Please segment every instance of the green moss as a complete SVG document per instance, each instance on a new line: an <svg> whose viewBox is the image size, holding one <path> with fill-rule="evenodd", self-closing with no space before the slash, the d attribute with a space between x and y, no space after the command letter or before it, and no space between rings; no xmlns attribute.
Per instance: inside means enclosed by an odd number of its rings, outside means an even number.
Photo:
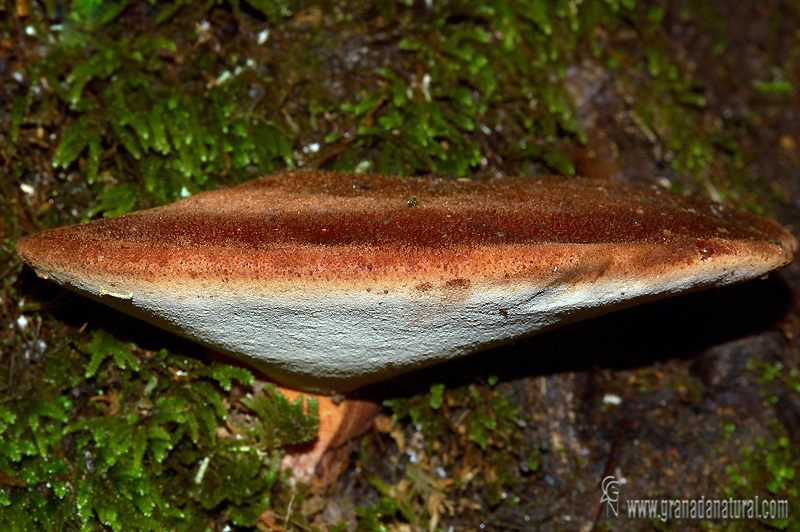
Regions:
<svg viewBox="0 0 800 532"><path fill-rule="evenodd" d="M756 375L757 382L763 386L760 392L761 396L767 401L771 403L777 403L779 394L787 394L792 395L800 393L800 371L796 368L787 368L782 362L778 361L770 363L761 359L749 358L747 361L747 369Z"/></svg>
<svg viewBox="0 0 800 532"><path fill-rule="evenodd" d="M435 172L462 176L503 160L516 173L529 173L539 166L563 175L575 173L567 153L570 143L585 141L574 104L563 83L567 66L587 51L613 63L637 90L636 115L642 128L662 139L674 168L704 182L721 150L732 154L730 164L737 166L737 147L720 131L703 126L701 90L665 46L660 10L637 11L632 1L581 2L532 0L521 3L437 3L422 12L397 3L378 6L346 5L341 9L294 13L282 2L233 3L231 12L212 3L155 4L144 16L146 24L132 24L142 13L134 2L68 4L62 30L52 32L49 13L34 14L36 33L48 39L46 54L27 69L32 84L25 94L17 94L12 106L11 139L16 144L29 125L53 123L53 116L66 112L68 117L53 158L53 167L82 173L98 200L88 214L117 214L146 205L164 203L206 188L209 179L237 182L287 166L323 165L338 169L410 174ZM643 37L642 55L628 58L599 46L596 36L599 27L612 31L623 24L632 25ZM232 42L221 50L220 32L210 22L240 26ZM341 84L342 69L360 89L332 93L324 88ZM353 48L353 40L364 44L352 60L331 56L329 50ZM322 20L334 22L335 32L320 26ZM646 77L635 71L643 59ZM265 27L258 16L281 27Z"/></svg>
<svg viewBox="0 0 800 532"><path fill-rule="evenodd" d="M396 503L392 498L386 497L381 499L375 504L365 508L359 508L355 511L358 518L357 532L372 532L388 530L386 526L388 524L394 523L401 515Z"/></svg>
<svg viewBox="0 0 800 532"><path fill-rule="evenodd" d="M406 475L397 485L387 485L373 474L370 481L383 495L391 495L405 518L412 522L436 522L460 492L478 488L487 506L491 507L518 502L512 493L524 482L534 477L539 467L539 452L521 435L519 410L497 386L497 378L491 378L485 386L471 385L450 390L440 383L431 386L429 394L406 399L395 399L384 402L393 414L393 422L396 427L407 425L407 419L415 432L402 438L395 432L395 439L401 442L401 451L406 451L415 458L404 465ZM439 465L436 455L445 455L450 466Z"/></svg>
<svg viewBox="0 0 800 532"><path fill-rule="evenodd" d="M618 11L632 8L629 2L603 2L584 4L535 0L525 3L480 4L465 2L437 4L420 17L418 12L399 10L386 15L397 22L380 46L396 61L377 70L377 77L366 81L369 88L360 100L343 102L338 109L357 124L355 130L326 136L326 143L341 146L335 167L350 168L369 156L364 148L377 151L368 167L378 172L418 173L428 172L464 175L484 163L485 147L491 146L496 156L521 163L534 163L561 174L571 175L575 170L562 148L565 141L585 141L573 103L563 84L566 66L578 47L592 45L592 31L599 25L614 25L619 21Z"/></svg>
<svg viewBox="0 0 800 532"><path fill-rule="evenodd" d="M655 147L654 155L670 166L676 178L672 180L673 191L680 193L702 193L718 201L726 200L759 214L765 214L769 198L763 197L756 184L757 178L744 163L740 146L733 133L725 128L721 119L710 114L706 108L705 87L671 48L665 35L664 12L659 7L649 9L645 17L638 14L634 17L634 26L643 44L641 52L625 56L625 61L618 61L613 66L624 80L624 90L630 92L635 114L632 119ZM687 14L685 18L716 37L715 54L722 54L725 49L723 20L711 5L697 4L697 13ZM645 64L646 70L640 72L635 65ZM771 90L772 84L763 84L764 90Z"/></svg>
<svg viewBox="0 0 800 532"><path fill-rule="evenodd" d="M43 366L27 365L11 396L6 386L0 412L0 470L4 479L0 488L0 527L4 530L94 530L101 526L116 530L204 530L210 517L242 526L253 526L271 499L282 495L279 468L281 446L308 441L316 434L317 420L314 406L306 416L299 401L292 404L266 384L264 395L233 401L222 393L236 386L248 391L255 382L250 371L221 364L208 364L160 351L155 353L133 349L101 331L94 331L87 341L61 347ZM5 359L2 370L9 372Z"/></svg>
<svg viewBox="0 0 800 532"><path fill-rule="evenodd" d="M757 497L761 500L781 500L788 501L788 514L790 518L800 512L798 497L800 493L800 464L796 452L796 443L793 444L784 427L776 423L771 428L772 435L768 438L760 437L756 438L754 444L741 449L741 458L727 467L729 481L723 492L726 497L741 498L752 498ZM780 362L770 363L760 359L748 359L747 364L748 370L754 373L759 383L762 387L761 394L767 402L775 402L779 393L796 393L800 388L800 373L795 368L787 369ZM790 520L781 519L769 521L762 521L762 525L781 530L789 528ZM722 428L726 435L731 435L736 430L732 422L726 421Z"/></svg>
<svg viewBox="0 0 800 532"><path fill-rule="evenodd" d="M759 92L767 94L788 94L794 91L793 83L787 79L785 74L782 69L775 67L773 70L773 76L771 80L765 80L759 79L753 80L753 87Z"/></svg>
<svg viewBox="0 0 800 532"><path fill-rule="evenodd" d="M726 467L730 478L729 486L724 489L725 496L733 498L752 498L757 497L761 500L788 501L788 514L789 518L799 512L798 496L800 492L800 475L798 475L798 461L794 449L786 435L780 435L772 443L762 438L757 438L755 447L742 449L741 461ZM779 529L787 529L790 523L789 519L777 519L768 521L762 520L763 524Z"/></svg>
<svg viewBox="0 0 800 532"><path fill-rule="evenodd" d="M572 174L572 165L562 148L566 141L584 139L571 98L563 86L565 68L580 46L593 46L592 35L598 25L614 26L631 3L613 1L583 4L534 0L526 4L437 3L422 13L398 4L378 7L383 17L375 17L374 8L355 4L340 10L315 12L300 20L281 2L233 3L231 12L213 3L156 3L148 10L135 3L68 3L64 8L66 19L57 32L52 24L55 13L37 11L30 16L31 26L46 46L44 55L27 67L28 90L19 90L12 105L11 143L31 143L31 125L57 128L53 168L81 173L97 200L86 215L117 214L147 205L164 203L206 188L210 179L237 182L288 166L327 164L331 168L372 170L408 174L430 172L465 175L482 164L482 153L490 144L498 156L523 164L540 164L559 173ZM331 49L348 48L352 39L360 39L382 58L365 58L352 73L361 90L332 94L324 89L339 82L342 67L322 62ZM234 40L221 50L219 32L208 20L221 26L237 24ZM318 25L315 15L336 21L337 31L305 31ZM273 45L267 30L284 33ZM283 28L265 28L259 16Z"/></svg>
<svg viewBox="0 0 800 532"><path fill-rule="evenodd" d="M53 167L68 168L75 163L90 184L108 185L107 180L100 180L99 169L125 171L141 178L150 202L162 203L200 190L211 175L218 176L230 171L239 180L266 173L292 161L291 144L284 121L276 117L276 110L243 110L235 104L243 99L249 65L224 80L220 77L203 85L187 80L186 85L170 83L167 70L178 59L175 41L145 34L121 39L96 37L81 41L79 47L67 40L60 41L32 70L32 75L47 78L53 87L68 86L55 92L78 115L67 127L54 154ZM94 211L110 215L119 214L139 205L131 202L135 190L120 195L119 189L102 186L98 188L99 202Z"/></svg>

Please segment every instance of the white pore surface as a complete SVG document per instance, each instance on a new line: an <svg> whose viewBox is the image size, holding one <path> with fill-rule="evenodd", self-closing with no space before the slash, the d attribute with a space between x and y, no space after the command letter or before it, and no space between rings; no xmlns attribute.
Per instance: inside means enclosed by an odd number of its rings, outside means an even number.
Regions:
<svg viewBox="0 0 800 532"><path fill-rule="evenodd" d="M713 267L710 260L706 270L698 270L690 277L680 271L649 279L596 279L588 281L551 282L543 287L524 283L485 287L472 286L456 297L451 292L357 291L351 289L334 292L294 290L279 296L239 289L245 296L234 296L221 290L201 290L192 285L165 287L115 279L113 294L99 283L66 279L54 279L107 304L246 361L279 382L299 389L324 392L346 391L408 371L505 343L560 324L585 318L643 301L712 284L725 284L758 275L752 268Z"/></svg>

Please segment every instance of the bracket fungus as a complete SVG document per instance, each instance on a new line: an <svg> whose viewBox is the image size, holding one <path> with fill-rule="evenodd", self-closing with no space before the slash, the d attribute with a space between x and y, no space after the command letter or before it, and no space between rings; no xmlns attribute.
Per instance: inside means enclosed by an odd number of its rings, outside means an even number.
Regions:
<svg viewBox="0 0 800 532"><path fill-rule="evenodd" d="M701 199L674 195L663 190L589 179L513 178L479 181L312 172L270 175L228 190L202 193L166 206L38 233L19 241L17 253L42 276L181 335L245 360L281 384L318 393L344 392L415 369L498 345L562 324L677 293L752 279L789 263L798 246L795 237L774 222Z"/></svg>

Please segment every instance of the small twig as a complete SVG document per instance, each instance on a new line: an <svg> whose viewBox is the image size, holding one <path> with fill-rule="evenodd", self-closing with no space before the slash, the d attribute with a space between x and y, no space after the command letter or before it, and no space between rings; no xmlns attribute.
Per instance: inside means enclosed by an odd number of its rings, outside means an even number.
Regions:
<svg viewBox="0 0 800 532"><path fill-rule="evenodd" d="M620 422L613 442L611 446L605 468L602 476L600 482L612 473L616 465L625 440L631 431L632 427L630 422L627 418L623 418ZM600 498L597 498L594 504L590 520L592 524L591 531L593 532L596 528L600 511Z"/></svg>
<svg viewBox="0 0 800 532"><path fill-rule="evenodd" d="M18 267L21 261L17 260L12 260L9 267L1 274L0 275L0 279L5 279L11 271Z"/></svg>
<svg viewBox="0 0 800 532"><path fill-rule="evenodd" d="M287 513L284 522L283 528L286 530L290 517L292 513L292 509L293 503L295 499L295 495L294 492L291 496L290 501L287 508Z"/></svg>

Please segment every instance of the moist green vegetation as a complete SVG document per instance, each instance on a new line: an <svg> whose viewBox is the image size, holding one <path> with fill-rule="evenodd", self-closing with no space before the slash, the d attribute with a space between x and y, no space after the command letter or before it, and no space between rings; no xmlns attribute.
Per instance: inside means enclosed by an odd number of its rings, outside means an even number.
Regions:
<svg viewBox="0 0 800 532"><path fill-rule="evenodd" d="M328 134L324 140L330 144L355 144L355 148L339 155L337 166L350 167L356 165L382 172L431 172L463 175L481 163L481 145L494 145L498 157L544 163L551 171L573 174L572 164L560 147L568 139L584 139L572 103L564 88L563 80L568 58L580 42L591 46L590 34L598 24L616 24L620 2L596 3L578 8L571 2L492 3L457 2L434 7L420 17L418 11L385 8L380 17L397 22L373 37L385 56L398 60L380 65L359 102L342 102L338 109L356 121L357 129ZM364 153L365 146L379 151L370 157Z"/></svg>
<svg viewBox="0 0 800 532"><path fill-rule="evenodd" d="M768 443L764 438L757 437L754 448L743 448L740 462L728 466L727 470L730 477L730 485L724 489L725 497L753 499L757 496L760 501L788 501L788 519L759 520L764 524L777 529L787 529L793 516L800 510L800 505L797 501L800 494L800 480L796 471L797 464L796 451L785 434L776 437L772 443ZM777 427L775 432L782 432Z"/></svg>
<svg viewBox="0 0 800 532"><path fill-rule="evenodd" d="M791 529L792 517L800 513L800 474L797 456L798 435L788 434L786 428L778 423L773 424L769 438L757 437L754 444L741 449L741 459L726 467L731 482L722 490L726 497L780 501L788 501L788 513L789 519L761 520L763 525L780 530ZM766 402L774 404L800 394L800 371L796 368L786 368L782 362L771 363L760 359L750 358L747 362L748 370L754 373L762 386L761 395ZM734 434L736 429L734 423L730 422L723 427L728 436Z"/></svg>
<svg viewBox="0 0 800 532"><path fill-rule="evenodd" d="M121 214L149 202L163 203L201 190L211 175L216 179L229 174L233 180L244 180L290 164L292 156L288 125L280 118L278 88L273 79L256 69L252 59L245 59L235 49L220 55L217 41L206 34L209 5L181 2L154 6L130 1L117 3L76 2L68 7L57 32L46 12L27 20L34 33L49 41L45 55L30 66L26 78L32 82L25 96L14 100L14 117L21 117L12 126L12 139L18 139L20 124L47 123L55 111L67 115L66 121L58 115L59 142L52 159L53 168L78 169L99 200L88 213ZM257 107L248 95L254 82L261 92Z"/></svg>
<svg viewBox="0 0 800 532"><path fill-rule="evenodd" d="M581 45L601 55L593 36L598 27L616 29L632 6L630 1L591 2L584 5L563 0L557 2L435 3L429 8L388 3L373 8L357 3L336 8L311 7L294 13L282 2L219 3L71 2L58 11L49 3L43 11L32 9L25 19L27 42L45 45L39 57L26 57L26 68L6 88L12 95L10 133L5 145L16 162L15 174L22 175L26 144L40 145L42 127L59 142L52 158L53 171L79 172L96 198L86 214L118 214L144 205L164 203L219 182L237 182L284 167L313 166L411 174L432 172L461 175L499 160L510 160L517 169L531 171L538 165L565 175L574 172L563 145L584 138L563 79L567 65Z"/></svg>
<svg viewBox="0 0 800 532"><path fill-rule="evenodd" d="M284 445L309 440L316 424L313 405L309 416L243 370L140 349L99 330L77 332L23 299L13 249L21 233L165 203L202 190L236 183L282 168L320 168L413 174L574 173L569 147L587 140L565 82L568 67L587 57L604 63L632 85L637 123L672 153L675 170L700 178L722 160L737 163L736 147L703 125L700 89L664 44L660 10L637 9L632 0L488 2L343 2L297 7L295 2L263 0L239 1L78 0L59 2L0 2L0 44L5 68L0 89L0 191L5 199L0 213L3 347L0 376L0 528L7 530L183 529L188 530L252 529L278 517L287 529L315 529L297 512L304 495L290 491L278 466ZM369 475L380 501L355 511L358 530L384 530L396 523L415 523L435 529L457 495L476 490L487 505L515 504L513 485L538 473L538 453L520 440L520 415L492 383L451 390L435 385L427 395L389 402L398 446L418 454L398 480ZM623 28L646 42L634 52L614 36ZM420 442L401 427L409 421L420 428ZM437 462L439 453L451 458L447 468Z"/></svg>
<svg viewBox="0 0 800 532"><path fill-rule="evenodd" d="M568 154L571 145L586 140L564 81L567 69L581 54L601 58L633 87L637 123L662 146L675 169L703 181L718 152L737 149L718 129L703 127L701 89L666 47L658 7L642 14L630 0L594 2L435 2L429 8L398 2L369 6L359 3L291 10L288 2L137 2L130 0L117 3L80 1L31 9L25 18L26 44L43 45L39 54L27 54L25 68L8 83L10 134L2 140L14 164L11 174L22 175L26 151L41 148L43 131L57 141L50 171L78 172L95 198L85 216L118 214L146 205L165 203L223 182L235 183L285 167L318 167L406 174L438 173L459 175L493 169L526 175L541 170L568 175L575 171ZM637 31L645 44L641 53L620 52L610 35L621 27Z"/></svg>
<svg viewBox="0 0 800 532"><path fill-rule="evenodd" d="M94 530L104 527L113 530L206 530L210 521L252 527L273 499L281 498L280 446L311 440L317 431L317 408L312 399L307 416L300 399L291 404L268 384L255 393L253 375L245 369L221 364L207 364L163 351L144 351L118 341L103 331L94 331L85 340L69 341L46 353L48 359L16 373L10 389L6 384L0 413L0 527L4 530ZM40 341L34 337L24 338L25 330L20 331L19 345L29 354Z"/></svg>
<svg viewBox="0 0 800 532"><path fill-rule="evenodd" d="M526 482L535 478L539 467L539 449L525 438L521 429L527 423L521 418L519 407L511 403L492 377L485 385L471 385L450 389L441 384L431 386L429 393L411 398L387 400L384 405L393 411L391 436L405 458L400 465L401 474L388 483L373 471L367 458L362 461L367 480L384 496L378 504L359 513L364 522L371 523L396 517L434 530L444 514L453 514L455 502L464 493L479 493L483 502L480 506L483 512L501 505L516 506L520 499L513 494ZM407 431L400 430L402 426L410 427Z"/></svg>
<svg viewBox="0 0 800 532"><path fill-rule="evenodd" d="M765 214L764 198L757 192L756 176L745 165L740 146L734 135L718 117L706 112L706 88L675 55L675 51L665 45L664 9L656 6L649 9L637 27L641 34L641 49L626 60L637 58L633 63L628 62L628 67L638 63L639 68L621 68L617 56L611 54L609 66L617 69L631 91L633 110L632 119L654 146L654 154L669 166L673 173L672 188L677 193L701 192L717 201L727 200L759 214ZM699 23L700 29L714 35L714 55L721 56L726 50L721 19L713 6L698 3L695 11L680 9L676 18L679 23Z"/></svg>

